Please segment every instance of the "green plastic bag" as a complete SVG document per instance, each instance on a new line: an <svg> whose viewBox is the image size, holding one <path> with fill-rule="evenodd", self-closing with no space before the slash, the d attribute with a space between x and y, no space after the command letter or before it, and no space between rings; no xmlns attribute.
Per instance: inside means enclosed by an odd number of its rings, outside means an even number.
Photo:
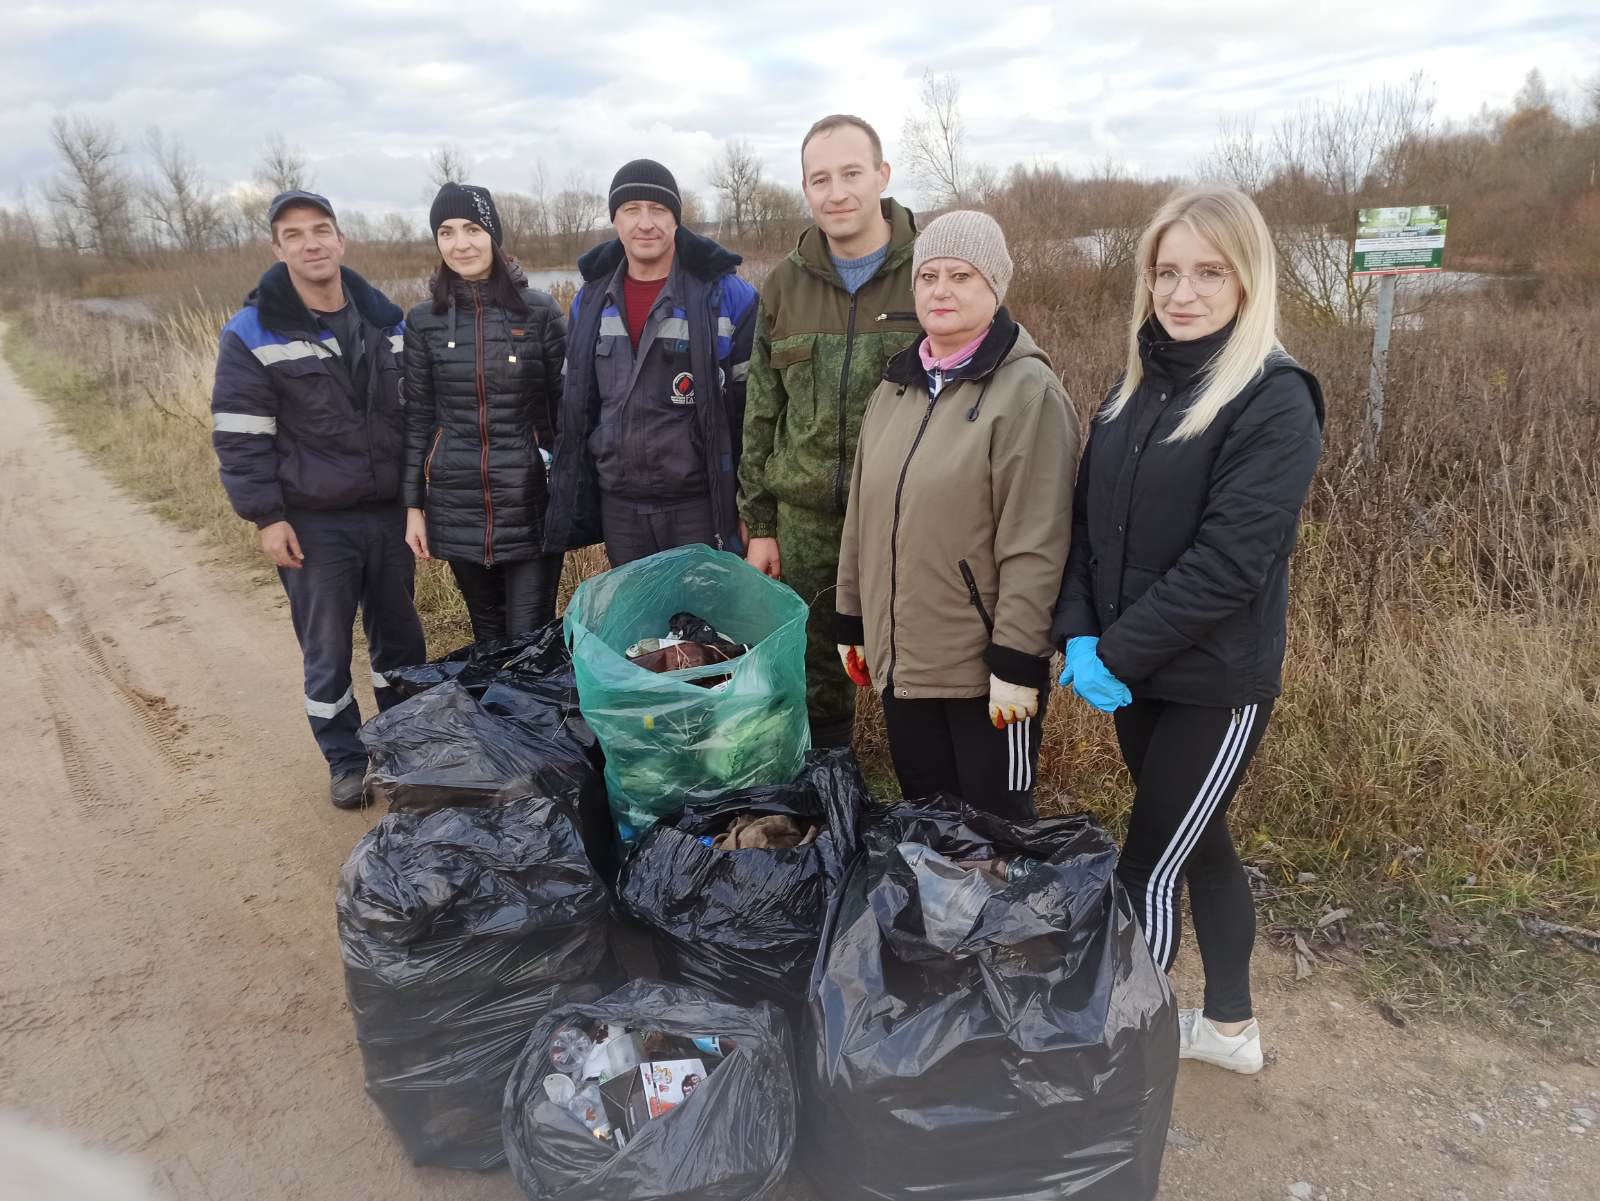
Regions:
<svg viewBox="0 0 1600 1201"><path fill-rule="evenodd" d="M574 594L565 614L565 635L573 657L581 713L598 738L606 758L605 777L612 812L623 842L634 842L663 815L680 809L685 791L707 792L789 782L800 773L810 744L805 683L807 605L792 589L763 575L735 555L697 544L663 552L587 579ZM666 633L672 615L686 611L706 620L727 638L752 647L735 661L659 674L635 665L623 653L634 642ZM693 683L698 678L728 676L732 677L710 689Z"/></svg>

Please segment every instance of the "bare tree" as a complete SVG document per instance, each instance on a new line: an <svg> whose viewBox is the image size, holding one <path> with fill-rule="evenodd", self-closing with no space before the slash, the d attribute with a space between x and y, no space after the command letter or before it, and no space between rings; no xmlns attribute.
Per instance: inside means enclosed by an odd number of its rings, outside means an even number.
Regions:
<svg viewBox="0 0 1600 1201"><path fill-rule="evenodd" d="M1555 106L1555 98L1548 86L1540 69L1536 67L1529 70L1513 102L1513 110L1517 112L1532 111L1542 109L1553 110Z"/></svg>
<svg viewBox="0 0 1600 1201"><path fill-rule="evenodd" d="M281 134L272 137L263 151L254 173L255 181L271 196L285 191L310 188L313 178L303 153L297 147L292 147Z"/></svg>
<svg viewBox="0 0 1600 1201"><path fill-rule="evenodd" d="M1426 133L1433 103L1420 73L1403 85L1372 89L1353 98L1309 104L1281 122L1274 136L1277 178L1263 190L1263 197L1276 220L1272 221L1280 259L1280 280L1287 300L1307 314L1329 323L1362 320L1377 291L1373 278L1351 275L1354 211L1365 202L1381 202L1392 182L1385 170L1393 165L1395 148Z"/></svg>
<svg viewBox="0 0 1600 1201"><path fill-rule="evenodd" d="M36 281L42 276L43 252L41 233L26 191L19 188L15 209L0 209L0 278L19 279L24 276Z"/></svg>
<svg viewBox="0 0 1600 1201"><path fill-rule="evenodd" d="M987 209L997 198L1003 187L1003 183L1000 174L992 164L987 162L981 162L971 167L968 174L965 202L977 208Z"/></svg>
<svg viewBox="0 0 1600 1201"><path fill-rule="evenodd" d="M682 216L681 224L690 227L701 224L709 220L708 211L700 195L689 189L680 189L680 204Z"/></svg>
<svg viewBox="0 0 1600 1201"><path fill-rule="evenodd" d="M401 213L392 211L385 213L378 228L377 235L383 240L392 244L405 244L413 242L417 236L410 220Z"/></svg>
<svg viewBox="0 0 1600 1201"><path fill-rule="evenodd" d="M120 161L124 152L113 125L79 117L59 116L51 122L51 139L62 160L62 168L48 190L57 236L67 246L113 257L127 257L132 250L131 182Z"/></svg>
<svg viewBox="0 0 1600 1201"><path fill-rule="evenodd" d="M965 132L960 107L960 81L954 73L937 75L929 69L924 75L920 99L923 115L907 119L902 130L902 151L912 176L922 186L924 198L932 208L964 204L968 182L964 146Z"/></svg>
<svg viewBox="0 0 1600 1201"><path fill-rule="evenodd" d="M545 162L541 159L535 162L531 177L531 187L527 195L530 206L527 214L521 243L524 252L539 255L542 261L552 261L556 252L552 244L554 236L548 181L548 172Z"/></svg>
<svg viewBox="0 0 1600 1201"><path fill-rule="evenodd" d="M1255 195L1267 184L1272 169L1270 148L1257 136L1253 116L1223 117L1219 122L1218 138L1209 157L1203 163L1201 173L1204 177L1228 184L1248 194Z"/></svg>
<svg viewBox="0 0 1600 1201"><path fill-rule="evenodd" d="M236 189L224 208L224 241L235 248L271 235L265 216L273 194L257 184Z"/></svg>
<svg viewBox="0 0 1600 1201"><path fill-rule="evenodd" d="M141 190L141 208L160 240L166 244L191 253L205 251L220 242L224 219L222 207L208 186L196 162L179 139L168 140L159 128L152 128L147 135L147 144L156 173Z"/></svg>
<svg viewBox="0 0 1600 1201"><path fill-rule="evenodd" d="M366 213L358 210L351 210L341 214L339 218L339 227L348 239L355 242L369 243L379 240L378 227Z"/></svg>
<svg viewBox="0 0 1600 1201"><path fill-rule="evenodd" d="M1392 147L1428 128L1434 103L1421 73L1413 75L1405 85L1374 88L1356 97L1314 102L1299 109L1280 124L1273 139L1279 168L1304 175L1342 200L1385 184L1381 169Z"/></svg>
<svg viewBox="0 0 1600 1201"><path fill-rule="evenodd" d="M754 197L763 180L763 166L749 141L741 139L729 139L712 167L711 182L719 197L719 217L724 222L731 221L736 232L742 236L752 222Z"/></svg>
<svg viewBox="0 0 1600 1201"><path fill-rule="evenodd" d="M431 188L428 198L447 182L465 183L473 168L473 164L458 144L442 143L428 157L428 177Z"/></svg>
<svg viewBox="0 0 1600 1201"><path fill-rule="evenodd" d="M1308 103L1281 121L1266 138L1260 138L1249 120L1225 124L1207 165L1208 173L1251 193L1268 219L1279 256L1279 283L1285 302L1307 317L1330 324L1362 321L1376 291L1371 278L1351 276L1351 246L1355 209L1388 201L1429 138L1433 100L1423 76L1417 73L1402 85L1376 88L1356 96Z"/></svg>
<svg viewBox="0 0 1600 1201"><path fill-rule="evenodd" d="M580 175L569 176L568 185L555 195L550 205L550 218L552 232L565 259L575 259L582 249L584 239L602 219L606 211L606 200Z"/></svg>
<svg viewBox="0 0 1600 1201"><path fill-rule="evenodd" d="M809 210L805 197L796 189L770 181L759 184L750 199L749 214L758 246L763 250L773 250L793 241L807 222Z"/></svg>
<svg viewBox="0 0 1600 1201"><path fill-rule="evenodd" d="M543 215L533 198L523 192L503 191L496 194L495 201L502 225L502 245L508 253L527 252L530 247L541 239L541 225Z"/></svg>
<svg viewBox="0 0 1600 1201"><path fill-rule="evenodd" d="M1085 222L1089 253L1100 273L1102 283L1107 286L1123 267L1134 262L1139 240L1167 185L1139 180L1109 156L1096 174L1081 181L1080 196Z"/></svg>

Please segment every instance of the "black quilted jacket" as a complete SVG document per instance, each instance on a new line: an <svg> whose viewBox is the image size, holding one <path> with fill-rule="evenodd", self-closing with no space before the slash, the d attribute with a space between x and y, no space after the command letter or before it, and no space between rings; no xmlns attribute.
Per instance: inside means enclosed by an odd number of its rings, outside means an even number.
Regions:
<svg viewBox="0 0 1600 1201"><path fill-rule="evenodd" d="M1324 404L1319 381L1280 349L1269 354L1258 377L1227 403L1200 436L1183 442L1169 441L1199 383L1201 370L1227 339L1227 331L1189 342L1169 340L1154 317L1139 336L1143 376L1136 393L1114 420L1095 419L1077 475L1070 551L1052 631L1058 646L1076 636L1099 636L1098 654L1107 668L1130 688L1135 699L1232 708L1264 701L1280 694L1286 635L1289 561L1299 532L1299 516L1320 456Z"/></svg>
<svg viewBox="0 0 1600 1201"><path fill-rule="evenodd" d="M457 281L447 313L435 315L431 300L415 307L406 318L404 341L405 452L401 488L402 503L426 510L430 552L436 558L485 564L529 558L541 553L548 493L540 449L553 450L565 347L565 328L559 309L549 295L521 286L530 313L525 316L485 301L481 285ZM520 286L526 283L519 270L513 275Z"/></svg>

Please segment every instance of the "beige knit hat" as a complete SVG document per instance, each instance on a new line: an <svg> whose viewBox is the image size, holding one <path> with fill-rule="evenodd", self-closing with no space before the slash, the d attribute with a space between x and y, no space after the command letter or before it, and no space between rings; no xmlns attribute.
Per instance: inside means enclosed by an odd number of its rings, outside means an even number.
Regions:
<svg viewBox="0 0 1600 1201"><path fill-rule="evenodd" d="M958 210L942 214L920 232L915 242L912 274L918 273L926 260L952 258L967 262L981 274L996 296L998 303L1003 304L1013 273L1013 264L1008 252L1003 232L997 221L986 213L969 210Z"/></svg>

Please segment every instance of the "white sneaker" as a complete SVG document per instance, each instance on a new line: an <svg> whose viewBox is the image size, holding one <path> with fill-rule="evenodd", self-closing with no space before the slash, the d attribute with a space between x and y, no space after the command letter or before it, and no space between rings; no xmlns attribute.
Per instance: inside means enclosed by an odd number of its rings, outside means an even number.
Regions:
<svg viewBox="0 0 1600 1201"><path fill-rule="evenodd" d="M1259 1025L1253 1018L1240 1034L1232 1036L1222 1035L1200 1009L1181 1009L1179 1013L1180 1059L1193 1059L1242 1074L1255 1074L1262 1070L1264 1064Z"/></svg>

